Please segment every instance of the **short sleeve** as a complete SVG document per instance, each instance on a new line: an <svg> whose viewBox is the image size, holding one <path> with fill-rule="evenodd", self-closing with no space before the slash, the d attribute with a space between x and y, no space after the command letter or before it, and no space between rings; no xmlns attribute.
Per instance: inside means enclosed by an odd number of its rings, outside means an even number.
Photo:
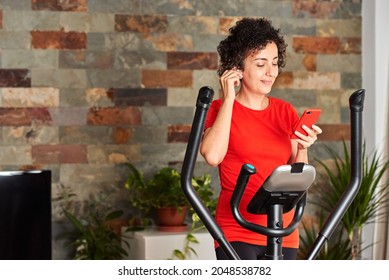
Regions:
<svg viewBox="0 0 389 280"><path fill-rule="evenodd" d="M207 115L205 123L204 130L205 130L208 128L212 127L213 123L214 123L220 108L221 104L221 100L219 99L220 100L215 100L212 102Z"/></svg>

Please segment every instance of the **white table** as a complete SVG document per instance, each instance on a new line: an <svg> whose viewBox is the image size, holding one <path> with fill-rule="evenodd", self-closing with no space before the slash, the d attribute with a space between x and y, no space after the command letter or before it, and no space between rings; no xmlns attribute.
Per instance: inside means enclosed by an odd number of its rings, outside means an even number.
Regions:
<svg viewBox="0 0 389 280"><path fill-rule="evenodd" d="M126 228L122 228L122 234L130 244L130 248L124 247L129 255L127 259L142 260L162 260L171 259L173 255L172 254L175 249L183 250L186 234L187 236L187 231L179 232L167 232L159 231L155 228L150 228L145 230L130 232L125 232ZM198 239L198 244L191 243L191 247L193 247L197 254L197 256L192 253L188 258L192 260L215 260L216 258L214 250L214 240L207 230L195 232L194 236Z"/></svg>

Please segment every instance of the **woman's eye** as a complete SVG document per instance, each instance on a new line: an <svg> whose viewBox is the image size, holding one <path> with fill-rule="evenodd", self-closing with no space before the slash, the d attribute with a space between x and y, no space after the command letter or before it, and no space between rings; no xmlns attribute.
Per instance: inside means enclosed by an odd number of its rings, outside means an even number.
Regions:
<svg viewBox="0 0 389 280"><path fill-rule="evenodd" d="M259 67L264 67L264 65L256 65Z"/></svg>

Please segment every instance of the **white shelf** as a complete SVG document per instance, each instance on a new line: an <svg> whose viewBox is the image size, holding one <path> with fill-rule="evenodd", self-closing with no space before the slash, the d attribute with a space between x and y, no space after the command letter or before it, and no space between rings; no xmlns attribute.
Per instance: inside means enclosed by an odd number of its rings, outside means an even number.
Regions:
<svg viewBox="0 0 389 280"><path fill-rule="evenodd" d="M175 249L182 250L183 248L187 231L181 232L167 232L159 231L155 228L151 228L144 230L132 232L125 232L126 228L122 228L122 234L130 244L130 248L124 247L128 254L128 259L141 260L164 260L172 258L172 254ZM199 244L191 244L197 254L197 256L193 254L187 259L196 260L215 260L216 258L214 248L214 241L211 235L206 230L197 232L193 235L197 238Z"/></svg>

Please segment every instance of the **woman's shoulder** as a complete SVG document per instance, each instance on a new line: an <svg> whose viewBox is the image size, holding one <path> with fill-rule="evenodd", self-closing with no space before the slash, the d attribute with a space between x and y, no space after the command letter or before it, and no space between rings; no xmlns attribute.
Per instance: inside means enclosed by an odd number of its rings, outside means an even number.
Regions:
<svg viewBox="0 0 389 280"><path fill-rule="evenodd" d="M213 100L211 104L211 107L215 109L219 109L222 103L222 99L215 99L217 100Z"/></svg>
<svg viewBox="0 0 389 280"><path fill-rule="evenodd" d="M270 98L271 110L272 112L276 112L277 114L281 116L281 115L294 120L298 119L298 114L294 106L289 102L279 98L269 97Z"/></svg>
<svg viewBox="0 0 389 280"><path fill-rule="evenodd" d="M273 105L271 106L275 106L279 108L282 107L280 108L290 109L294 110L294 106L289 102L279 98L269 96L270 102Z"/></svg>

